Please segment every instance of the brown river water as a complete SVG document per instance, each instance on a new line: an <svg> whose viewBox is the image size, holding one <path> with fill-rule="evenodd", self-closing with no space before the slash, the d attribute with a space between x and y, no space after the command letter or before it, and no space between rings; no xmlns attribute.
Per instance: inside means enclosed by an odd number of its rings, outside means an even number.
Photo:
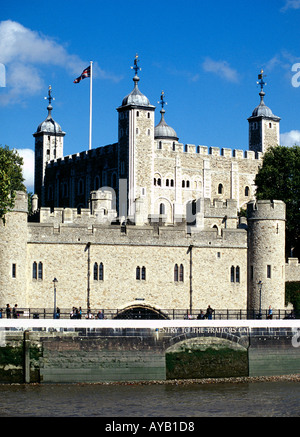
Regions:
<svg viewBox="0 0 300 437"><path fill-rule="evenodd" d="M0 417L131 417L181 417L185 418L210 417L300 417L300 380L293 381L289 380L270 381L222 382L192 383L128 384L83 384L7 385L0 385Z"/></svg>

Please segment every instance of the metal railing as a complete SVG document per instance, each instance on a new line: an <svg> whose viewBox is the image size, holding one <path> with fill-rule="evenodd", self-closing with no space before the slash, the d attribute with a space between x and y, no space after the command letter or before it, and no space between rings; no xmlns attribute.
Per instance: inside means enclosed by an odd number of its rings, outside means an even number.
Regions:
<svg viewBox="0 0 300 437"><path fill-rule="evenodd" d="M201 319L205 320L210 319L207 315L205 310L195 309L191 312L187 309L152 309L139 307L119 310L117 309L99 309L97 308L89 310L85 309L60 309L59 312L54 312L53 308L17 308L14 313L12 308L9 315L4 307L0 313L0 318L13 318L36 319L100 319L132 319L136 320L141 319L164 319L177 320L190 319L194 320ZM216 320L235 320L258 319L287 319L300 318L300 314L295 313L289 309L273 309L272 317L269 317L269 309L257 310L233 309L214 309L211 319Z"/></svg>

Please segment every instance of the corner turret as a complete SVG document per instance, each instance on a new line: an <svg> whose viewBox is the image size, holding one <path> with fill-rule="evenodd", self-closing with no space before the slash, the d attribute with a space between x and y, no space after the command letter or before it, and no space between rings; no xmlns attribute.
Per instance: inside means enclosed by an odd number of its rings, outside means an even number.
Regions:
<svg viewBox="0 0 300 437"><path fill-rule="evenodd" d="M248 224L248 309L257 311L267 309L270 305L275 309L283 309L285 304L285 206L284 202L276 200L273 201L263 200L249 202L247 210Z"/></svg>
<svg viewBox="0 0 300 437"><path fill-rule="evenodd" d="M265 153L268 148L270 147L279 145L280 139L280 131L279 129L280 117L274 115L269 107L265 105L264 100L265 93L263 89L266 84L263 79L265 77L263 73L263 69L258 76L259 81L256 83L261 86L260 97L260 104L252 111L252 116L248 118L249 126L249 150L251 151Z"/></svg>

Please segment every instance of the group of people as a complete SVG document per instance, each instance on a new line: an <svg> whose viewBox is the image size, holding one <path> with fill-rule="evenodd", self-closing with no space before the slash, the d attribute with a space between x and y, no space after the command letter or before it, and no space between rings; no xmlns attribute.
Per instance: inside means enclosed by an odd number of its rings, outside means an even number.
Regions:
<svg viewBox="0 0 300 437"><path fill-rule="evenodd" d="M6 318L10 318L9 319L13 317L14 318L18 318L19 316L17 305L16 303L12 310L9 304L7 304L6 307L5 311L6 315ZM0 318L4 317L3 316L3 310L1 307L0 312Z"/></svg>
<svg viewBox="0 0 300 437"><path fill-rule="evenodd" d="M94 315L93 315L90 308L88 308L85 318L88 319L104 319L104 315L102 311L100 309L95 317ZM73 307L71 312L70 314L70 318L73 319L81 319L82 317L82 309L80 306L79 308Z"/></svg>
<svg viewBox="0 0 300 437"><path fill-rule="evenodd" d="M202 319L207 319L211 320L212 319L212 315L214 311L214 308L213 310L209 304L205 314L203 314L205 313L201 310L197 317L197 319L204 320Z"/></svg>
<svg viewBox="0 0 300 437"><path fill-rule="evenodd" d="M202 320L207 319L211 320L212 319L212 315L214 311L214 308L213 310L209 304L205 314L202 310L201 310L197 317L198 321L199 319ZM189 312L185 318L187 319L191 319L193 318L191 314Z"/></svg>

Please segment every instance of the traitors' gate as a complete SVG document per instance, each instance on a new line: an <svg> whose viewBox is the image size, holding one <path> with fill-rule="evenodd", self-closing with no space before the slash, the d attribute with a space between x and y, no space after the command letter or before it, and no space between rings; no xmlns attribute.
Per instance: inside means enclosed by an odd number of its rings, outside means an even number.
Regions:
<svg viewBox="0 0 300 437"><path fill-rule="evenodd" d="M243 376L263 376L295 374L300 373L300 324L298 320L238 320L234 321L194 320L138 320L51 320L1 319L0 324L0 352L3 358L0 363L0 382L74 383L79 382L93 383L98 382L143 381L164 380L168 379Z"/></svg>

